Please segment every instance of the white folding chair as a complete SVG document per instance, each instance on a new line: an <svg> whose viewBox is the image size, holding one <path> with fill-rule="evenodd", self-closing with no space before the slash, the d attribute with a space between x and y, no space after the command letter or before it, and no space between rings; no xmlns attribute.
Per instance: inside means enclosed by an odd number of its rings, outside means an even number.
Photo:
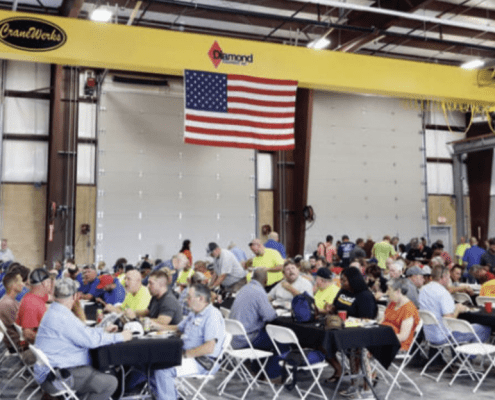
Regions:
<svg viewBox="0 0 495 400"><path fill-rule="evenodd" d="M274 355L272 352L262 350L254 349L248 337L244 327L239 321L228 319L225 320L226 331L233 336L243 336L248 344L248 348L238 349L232 349L230 346L226 351L226 356L230 357L234 362L234 368L221 383L217 389L220 395L238 398L238 396L234 396L224 393L228 384L235 375L239 375L241 379L247 378L248 386L244 392L241 400L244 400L247 395L262 373L263 373L266 379L266 382L270 387L275 395L276 391L265 370L265 367L269 357ZM253 378L245 366L244 361L252 361L256 360L260 368L259 372Z"/></svg>
<svg viewBox="0 0 495 400"><path fill-rule="evenodd" d="M229 318L230 314L230 310L224 307L220 307L220 311L224 319L225 319Z"/></svg>
<svg viewBox="0 0 495 400"><path fill-rule="evenodd" d="M191 400L194 400L198 398L202 400L206 400L206 398L201 394L201 390L208 381L214 378L214 373L217 369L225 352L229 347L232 339L232 334L226 333L220 354L216 359L211 369L205 374L201 374L189 375L176 378L177 389L181 394L184 397L191 395L192 396ZM191 379L200 380L201 384L197 388L188 380Z"/></svg>
<svg viewBox="0 0 495 400"><path fill-rule="evenodd" d="M8 340L11 346L14 350L14 353L11 353L11 357L15 357L20 363L20 367L16 372L13 368L14 374L10 376L4 386L0 390L0 395L5 391L16 378L20 378L25 380L26 382L22 388L17 395L16 399L20 399L22 394L29 386L35 382L34 377L34 373L31 367L25 361L16 343L8 333L7 329L4 324L2 320L0 320L0 330L3 334ZM20 336L22 339L22 331L19 326L14 324L17 331L21 330ZM39 390L39 386L31 393L30 397Z"/></svg>
<svg viewBox="0 0 495 400"><path fill-rule="evenodd" d="M467 303L470 305L474 305L472 300L470 296L466 293L462 292L455 292L457 293L453 293L452 296L455 302L463 304Z"/></svg>
<svg viewBox="0 0 495 400"><path fill-rule="evenodd" d="M479 382L473 390L473 393L475 393L494 365L495 360L493 356L495 353L495 345L483 343L478 336L469 322L459 319L444 317L443 319L446 326L452 331L473 334L476 342L470 343L460 343L453 337L455 344L454 349L457 357L462 359L462 363L458 370L448 385L452 385L461 372L466 371L471 378L475 377ZM484 374L474 369L470 359L472 356L482 356L488 358L490 365L487 369Z"/></svg>
<svg viewBox="0 0 495 400"><path fill-rule="evenodd" d="M442 344L434 344L425 339L429 348L433 348L437 350L435 354L428 362L424 367L420 374L421 376L425 376L435 380L438 383L443 374L448 368L451 364L446 360L445 360L443 352L447 349L452 347L451 341L450 337L444 335L446 342ZM447 364L438 375L439 376L435 377L426 373L427 369L431 364L440 354ZM434 314L429 311L425 310L419 310L419 315L423 323L423 326L432 325L437 325L439 329L441 329L438 321Z"/></svg>
<svg viewBox="0 0 495 400"><path fill-rule="evenodd" d="M277 344L277 343L290 345L294 345L301 354L305 365L297 367L303 371L309 371L313 380L313 381L308 390L301 390L298 383L294 386L302 400L304 400L309 394L327 400L327 397L322 387L319 382L323 369L328 366L325 361L313 364L310 364L303 350L300 345L297 337L291 329L284 327L273 325L267 325L266 330L278 354L282 354ZM285 365L288 375L288 381L293 380L293 369L289 366ZM284 388L285 384L281 386L274 396L273 400L275 400ZM316 385L321 394L316 393L311 391Z"/></svg>
<svg viewBox="0 0 495 400"><path fill-rule="evenodd" d="M66 400L79 400L79 398L76 394L63 379L61 379L59 371L56 370L52 367L48 358L42 351L33 345L30 344L29 347L35 356L37 361L36 361L38 365L47 367L50 371L55 377L61 388L58 392L49 394L54 397L61 396Z"/></svg>
<svg viewBox="0 0 495 400"><path fill-rule="evenodd" d="M378 310L376 318L376 319L379 323L383 318L385 313L386 308L387 307L381 304L378 304L377 306Z"/></svg>
<svg viewBox="0 0 495 400"><path fill-rule="evenodd" d="M396 384L400 389L400 385L398 383L399 376L403 376L408 382L412 384L421 397L423 394L419 388L416 384L404 371L405 368L411 360L420 349L420 345L417 341L418 336L423 326L423 322L421 320L416 327L414 337L412 342L407 352L402 354L397 354L394 360L400 360L401 362L399 366L398 366L393 363L390 365L397 370L397 371L389 388L385 397L385 400L387 400L393 389ZM416 347L414 351L413 350L415 343Z"/></svg>
<svg viewBox="0 0 495 400"><path fill-rule="evenodd" d="M495 297L487 296L477 296L475 300L476 300L476 304L481 307L483 307L485 303L490 302L491 302L495 303Z"/></svg>

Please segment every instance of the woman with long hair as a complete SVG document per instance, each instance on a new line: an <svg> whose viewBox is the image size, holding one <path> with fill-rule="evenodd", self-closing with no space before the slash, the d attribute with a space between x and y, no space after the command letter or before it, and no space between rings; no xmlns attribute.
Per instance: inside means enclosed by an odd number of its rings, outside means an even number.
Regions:
<svg viewBox="0 0 495 400"><path fill-rule="evenodd" d="M182 246L181 251L180 249L179 253L183 253L188 259L192 268L193 265L193 261L192 254L190 250L191 242L190 240L184 240Z"/></svg>

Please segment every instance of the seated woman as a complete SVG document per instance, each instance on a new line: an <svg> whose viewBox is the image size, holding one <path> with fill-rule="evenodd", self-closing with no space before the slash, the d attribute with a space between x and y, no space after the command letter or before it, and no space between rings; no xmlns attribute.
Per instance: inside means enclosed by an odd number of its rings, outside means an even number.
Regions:
<svg viewBox="0 0 495 400"><path fill-rule="evenodd" d="M365 272L365 280L367 283L369 288L374 294L376 300L378 300L386 293L387 289L387 280L382 275L382 270L377 264L373 263L368 265Z"/></svg>
<svg viewBox="0 0 495 400"><path fill-rule="evenodd" d="M408 286L405 278L401 278L392 280L388 282L388 289L387 293L391 302L386 309L384 315L383 320L378 322L381 324L391 326L396 334L401 344L401 351L407 351L411 345L414 338L415 330L420 321L418 310L414 304L405 294L408 290Z"/></svg>
<svg viewBox="0 0 495 400"><path fill-rule="evenodd" d="M377 305L374 296L368 288L366 283L359 269L352 267L348 267L342 271L340 279L341 289L338 293L332 305L327 304L326 309L327 313L336 313L345 310L348 317L374 319L377 314ZM342 367L333 353L326 358L335 371L332 377L328 378L326 382L334 382L338 381L342 373Z"/></svg>

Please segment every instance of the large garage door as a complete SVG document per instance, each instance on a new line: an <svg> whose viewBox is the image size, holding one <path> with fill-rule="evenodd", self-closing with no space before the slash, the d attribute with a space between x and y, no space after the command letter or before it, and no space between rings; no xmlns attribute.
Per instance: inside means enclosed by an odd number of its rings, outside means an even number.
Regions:
<svg viewBox="0 0 495 400"><path fill-rule="evenodd" d="M148 253L151 257L165 259L178 252L184 239L191 239L194 260L204 259L207 242L216 241L223 248L233 239L248 252L247 244L255 232L254 151L187 145L183 144L183 90L181 81L170 81L168 88L158 88L117 84L108 77L104 85L99 116L98 148L97 247L97 259L112 263L119 257L126 257L131 263Z"/></svg>
<svg viewBox="0 0 495 400"><path fill-rule="evenodd" d="M408 242L412 236L426 236L424 169L422 123L421 116L417 110L406 109L398 99L323 92L315 92L308 195L308 203L313 206L316 216L316 223L306 231L305 252L313 251L319 241L324 241L326 234L332 234L337 239L347 233L353 242L358 236L366 239L369 235L376 241L381 239L384 234L398 235L403 242Z"/></svg>

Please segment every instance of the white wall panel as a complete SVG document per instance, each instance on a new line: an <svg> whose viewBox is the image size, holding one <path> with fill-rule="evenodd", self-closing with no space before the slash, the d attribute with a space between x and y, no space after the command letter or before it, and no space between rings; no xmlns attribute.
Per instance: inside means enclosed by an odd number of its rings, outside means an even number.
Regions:
<svg viewBox="0 0 495 400"><path fill-rule="evenodd" d="M47 171L48 143L44 142L37 142L9 140L3 142L3 149L2 182L47 182Z"/></svg>
<svg viewBox="0 0 495 400"><path fill-rule="evenodd" d="M466 124L465 119L465 114L457 111L447 111L446 114L442 111L436 109L427 113L426 122L427 125L432 125L447 126L448 124L452 127L459 127L463 128Z"/></svg>
<svg viewBox="0 0 495 400"><path fill-rule="evenodd" d="M379 241L384 234L398 235L406 242L412 237L424 235L426 231L423 176L422 129L421 118L417 110L407 110L401 104L400 100L369 96L316 92L314 97L308 197L308 204L312 205L316 214L316 222L306 233L305 252L313 251L319 241L323 241L328 233L339 239L342 234L348 234L353 239L370 236Z"/></svg>
<svg viewBox="0 0 495 400"><path fill-rule="evenodd" d="M465 136L463 132L455 132L435 130L426 130L426 153L427 157L440 158L451 158L452 146L448 143L459 140L464 139Z"/></svg>
<svg viewBox="0 0 495 400"><path fill-rule="evenodd" d="M28 91L37 90L50 87L51 77L50 64L33 63L10 60L7 61L6 78L6 90ZM48 94L49 89L45 90Z"/></svg>
<svg viewBox="0 0 495 400"><path fill-rule="evenodd" d="M183 144L183 97L165 90L150 90L133 86L126 90L124 85L105 82L99 117L98 150L97 257L111 263L122 256L133 262L141 255L148 254L155 258L168 259L179 250L183 240L191 239L194 260L204 259L206 244L211 241L216 241L225 248L233 239L248 251L247 245L255 231L254 174L254 151L190 145Z"/></svg>
<svg viewBox="0 0 495 400"><path fill-rule="evenodd" d="M78 134L80 138L95 138L96 120L96 105L88 103L79 103L78 126Z"/></svg>
<svg viewBox="0 0 495 400"><path fill-rule="evenodd" d="M4 105L4 133L11 134L31 134L48 135L49 127L49 101L33 99L6 97Z"/></svg>
<svg viewBox="0 0 495 400"><path fill-rule="evenodd" d="M95 146L92 144L78 144L77 165L77 184L95 184Z"/></svg>

